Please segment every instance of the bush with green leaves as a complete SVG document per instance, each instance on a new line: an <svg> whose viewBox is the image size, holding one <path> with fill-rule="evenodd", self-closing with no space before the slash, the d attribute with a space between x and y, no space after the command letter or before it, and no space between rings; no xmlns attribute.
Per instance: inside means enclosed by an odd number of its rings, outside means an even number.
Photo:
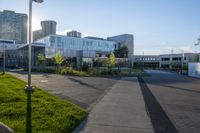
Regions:
<svg viewBox="0 0 200 133"><path fill-rule="evenodd" d="M71 68L63 68L61 69L60 69L58 73L62 75L67 75L80 76L89 76L87 73L75 70L74 70Z"/></svg>

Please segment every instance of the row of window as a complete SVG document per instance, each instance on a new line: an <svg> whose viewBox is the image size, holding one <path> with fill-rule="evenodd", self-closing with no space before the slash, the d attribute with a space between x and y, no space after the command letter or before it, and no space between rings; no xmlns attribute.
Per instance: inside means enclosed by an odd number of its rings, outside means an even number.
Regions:
<svg viewBox="0 0 200 133"><path fill-rule="evenodd" d="M79 38L67 37L54 36L50 36L38 41L38 42L43 43L44 43L49 47L60 48L64 49L79 50L88 50L101 51L105 51L110 52L114 50L115 48L115 43L113 42L101 40L95 40Z"/></svg>
<svg viewBox="0 0 200 133"><path fill-rule="evenodd" d="M182 59L182 57L174 57L173 56L172 61L181 61ZM170 61L170 58L161 58L162 61ZM184 57L184 61L185 60L188 58Z"/></svg>
<svg viewBox="0 0 200 133"><path fill-rule="evenodd" d="M24 58L28 58L28 56L21 56L17 55L9 54L7 56L8 59L15 59L19 58L22 59L24 57Z"/></svg>
<svg viewBox="0 0 200 133"><path fill-rule="evenodd" d="M159 61L159 58L151 57L141 57L139 58L135 58L135 60L142 61L142 60L149 61Z"/></svg>

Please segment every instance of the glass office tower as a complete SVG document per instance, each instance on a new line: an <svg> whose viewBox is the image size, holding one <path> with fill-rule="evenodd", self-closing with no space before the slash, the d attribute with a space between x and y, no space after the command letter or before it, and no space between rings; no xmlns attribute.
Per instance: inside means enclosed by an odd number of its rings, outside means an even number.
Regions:
<svg viewBox="0 0 200 133"><path fill-rule="evenodd" d="M0 39L15 40L16 43L19 44L27 43L27 24L28 16L26 14L16 13L13 11L4 10L3 12L0 12Z"/></svg>
<svg viewBox="0 0 200 133"><path fill-rule="evenodd" d="M80 38L63 36L59 35L51 35L44 38L37 41L37 42L46 44L45 45L45 54L47 58L52 58L54 57L56 53L62 53L60 54L64 57L75 57L92 58L96 57L97 53L99 55L106 55L111 53L115 48L115 42L111 41L94 39Z"/></svg>

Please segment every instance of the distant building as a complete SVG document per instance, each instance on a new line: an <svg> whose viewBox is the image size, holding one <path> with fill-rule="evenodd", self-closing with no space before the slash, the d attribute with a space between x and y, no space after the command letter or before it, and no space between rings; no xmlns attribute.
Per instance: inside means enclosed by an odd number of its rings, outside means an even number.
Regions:
<svg viewBox="0 0 200 133"><path fill-rule="evenodd" d="M155 68L159 68L160 60L160 55L134 55L134 66L139 67L148 67Z"/></svg>
<svg viewBox="0 0 200 133"><path fill-rule="evenodd" d="M186 64L190 62L197 62L198 60L198 58L199 54L191 53L183 53L185 54L180 53L178 54L166 54L160 55L160 67L163 68L172 68L174 64L180 65L183 64L181 63Z"/></svg>
<svg viewBox="0 0 200 133"><path fill-rule="evenodd" d="M127 47L129 51L128 56L129 60L133 60L134 50L134 36L130 34L121 34L123 35L119 35L112 37L108 37L107 40L109 41L113 41L117 43L116 45L116 49L118 49L124 46L125 46Z"/></svg>
<svg viewBox="0 0 200 133"><path fill-rule="evenodd" d="M43 34L43 37L45 37L49 35L55 35L56 33L56 25L57 23L56 22L51 20L46 20L48 21L41 21L42 30Z"/></svg>
<svg viewBox="0 0 200 133"><path fill-rule="evenodd" d="M26 14L16 13L13 11L4 10L3 12L0 12L0 39L15 40L16 43L21 44L23 43L27 43L27 20L28 18Z"/></svg>
<svg viewBox="0 0 200 133"><path fill-rule="evenodd" d="M43 34L42 30L37 30L33 32L33 41L39 40L39 39L43 38Z"/></svg>
<svg viewBox="0 0 200 133"><path fill-rule="evenodd" d="M40 30L34 31L33 34L33 41L39 40L40 39L49 35L56 35L56 27L57 23L56 22L51 20L46 20L48 21L41 21L41 25L42 29Z"/></svg>
<svg viewBox="0 0 200 133"><path fill-rule="evenodd" d="M78 32L73 30L69 32L67 32L67 36L70 37L74 37L81 38L82 36L81 32Z"/></svg>

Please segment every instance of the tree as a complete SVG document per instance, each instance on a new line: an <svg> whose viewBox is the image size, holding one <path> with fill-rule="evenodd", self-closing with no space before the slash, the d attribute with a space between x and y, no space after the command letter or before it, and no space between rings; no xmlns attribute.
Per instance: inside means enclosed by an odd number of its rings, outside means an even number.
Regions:
<svg viewBox="0 0 200 133"><path fill-rule="evenodd" d="M124 46L120 48L115 50L114 53L117 58L128 58L128 53L129 51L127 47L125 46Z"/></svg>
<svg viewBox="0 0 200 133"><path fill-rule="evenodd" d="M110 67L114 66L116 62L116 58L114 54L115 53L111 53L109 59L109 61Z"/></svg>
<svg viewBox="0 0 200 133"><path fill-rule="evenodd" d="M56 53L55 58L55 65L56 63L59 67L62 63L63 61L63 59L60 53Z"/></svg>
<svg viewBox="0 0 200 133"><path fill-rule="evenodd" d="M37 56L37 60L39 65L44 65L45 61L46 61L46 59L44 55L39 53Z"/></svg>

